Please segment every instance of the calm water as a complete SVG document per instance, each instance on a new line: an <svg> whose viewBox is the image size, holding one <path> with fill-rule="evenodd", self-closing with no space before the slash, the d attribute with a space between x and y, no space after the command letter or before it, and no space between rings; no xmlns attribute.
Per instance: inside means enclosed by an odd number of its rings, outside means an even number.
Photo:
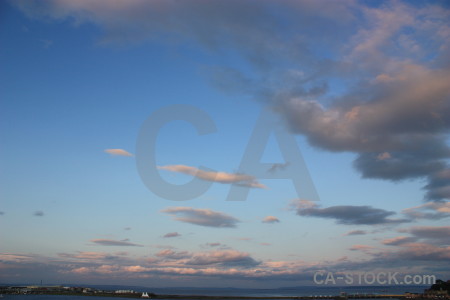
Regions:
<svg viewBox="0 0 450 300"><path fill-rule="evenodd" d="M196 295L206 295L215 296L219 295L228 296L235 296L238 300L240 296L264 296L276 298L282 296L299 296L322 295L337 295L341 292L346 292L349 294L402 294L406 292L411 292L422 293L426 286L390 286L386 287L368 286L347 286L343 287L303 287L293 288L271 289L185 289L147 288L145 292L152 292L158 294ZM72 296L28 295L6 295L0 299L23 300L93 300L124 299L126 298L107 297ZM139 289L134 290L139 291Z"/></svg>

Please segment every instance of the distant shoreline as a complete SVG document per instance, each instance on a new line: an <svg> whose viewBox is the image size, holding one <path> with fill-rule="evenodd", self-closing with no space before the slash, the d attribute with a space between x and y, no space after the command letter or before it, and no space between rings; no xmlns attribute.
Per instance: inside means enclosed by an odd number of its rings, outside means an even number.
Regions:
<svg viewBox="0 0 450 300"><path fill-rule="evenodd" d="M337 296L339 295L331 296L245 296L205 295L184 295L162 294L152 294L151 297L146 299L189 299L214 300L249 299L247 300L256 299L291 299L312 300L329 299L337 300L358 299L403 299L407 297L404 295L374 295L376 294L359 295ZM145 299L141 297L142 293L132 293L126 294L106 292L104 293L87 293L65 292L39 292L35 293L22 294L16 293L4 293L2 294L19 295L40 295L75 296L107 297L118 298L124 298Z"/></svg>

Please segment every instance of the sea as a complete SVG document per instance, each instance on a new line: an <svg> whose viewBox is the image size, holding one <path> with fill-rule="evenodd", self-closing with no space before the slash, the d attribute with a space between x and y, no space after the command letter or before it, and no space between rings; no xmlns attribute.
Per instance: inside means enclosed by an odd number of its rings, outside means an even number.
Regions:
<svg viewBox="0 0 450 300"><path fill-rule="evenodd" d="M353 295L400 295L406 292L417 293L423 293L424 289L429 288L429 286L415 285L397 285L393 286L333 286L323 287L311 286L293 287L270 289L254 289L232 288L159 288L131 287L126 289L132 289L138 292L145 292L163 295L196 295L219 296L235 296L237 300L242 296L258 296L269 297L274 300L279 299L279 297L294 296L315 296L338 295L342 292ZM52 295L4 295L0 299L23 300L94 300L122 299L115 297L68 296ZM182 300L182 298L177 299Z"/></svg>

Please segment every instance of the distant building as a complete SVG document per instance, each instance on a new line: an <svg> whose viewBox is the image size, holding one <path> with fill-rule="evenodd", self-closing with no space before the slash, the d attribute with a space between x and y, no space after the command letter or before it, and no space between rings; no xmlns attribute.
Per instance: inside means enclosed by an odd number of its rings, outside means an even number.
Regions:
<svg viewBox="0 0 450 300"><path fill-rule="evenodd" d="M136 292L133 290L116 290L115 293L118 294L132 294Z"/></svg>

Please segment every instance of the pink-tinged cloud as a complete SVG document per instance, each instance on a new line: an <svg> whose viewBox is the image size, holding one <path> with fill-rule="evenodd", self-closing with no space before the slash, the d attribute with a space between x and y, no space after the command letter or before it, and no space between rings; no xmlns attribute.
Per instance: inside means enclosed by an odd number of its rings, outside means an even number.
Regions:
<svg viewBox="0 0 450 300"><path fill-rule="evenodd" d="M392 238L383 240L382 243L385 245L395 246L399 245L403 245L403 244L415 242L418 239L414 237L400 236L398 237Z"/></svg>
<svg viewBox="0 0 450 300"><path fill-rule="evenodd" d="M123 149L106 149L103 151L111 155L116 156L122 156L131 157L134 155Z"/></svg>
<svg viewBox="0 0 450 300"><path fill-rule="evenodd" d="M197 209L189 207L172 207L162 210L162 212L171 215L175 220L187 223L203 226L209 227L226 228L231 228L236 227L236 223L241 222L236 218L231 216L224 213L213 211L209 209Z"/></svg>
<svg viewBox="0 0 450 300"><path fill-rule="evenodd" d="M177 252L170 249L164 249L166 250L162 250L155 254L155 256L166 259L173 259L177 260L178 259L182 259L191 257L191 254L187 251L181 251Z"/></svg>
<svg viewBox="0 0 450 300"><path fill-rule="evenodd" d="M279 223L280 221L277 217L271 216L267 216L261 221L264 223Z"/></svg>
<svg viewBox="0 0 450 300"><path fill-rule="evenodd" d="M110 254L102 252L79 252L75 254L65 253L59 253L58 256L64 258L74 258L84 260L97 260L104 259L111 256Z"/></svg>
<svg viewBox="0 0 450 300"><path fill-rule="evenodd" d="M255 177L249 175L243 174L234 174L222 172L209 171L205 171L194 167L183 165L167 165L165 166L158 166L158 169L165 170L173 172L181 173L196 177L208 181L216 182L226 184L235 184L249 187L254 188L266 188L266 186L258 182Z"/></svg>
<svg viewBox="0 0 450 300"><path fill-rule="evenodd" d="M27 255L10 253L0 253L0 261L5 262L19 262L17 263L32 261L35 259L35 256L31 255Z"/></svg>
<svg viewBox="0 0 450 300"><path fill-rule="evenodd" d="M429 219L433 220L438 219L442 219L450 217L450 202L446 201L447 202L428 202L424 204L417 206L409 208L403 210L402 213L413 219Z"/></svg>
<svg viewBox="0 0 450 300"><path fill-rule="evenodd" d="M380 153L377 157L378 160L383 160L390 159L391 157L390 153L388 152L382 152L384 153Z"/></svg>
<svg viewBox="0 0 450 300"><path fill-rule="evenodd" d="M142 247L142 245L136 244L129 242L126 240L120 240L102 239L92 239L91 242L97 244L97 245L108 246L133 246Z"/></svg>

